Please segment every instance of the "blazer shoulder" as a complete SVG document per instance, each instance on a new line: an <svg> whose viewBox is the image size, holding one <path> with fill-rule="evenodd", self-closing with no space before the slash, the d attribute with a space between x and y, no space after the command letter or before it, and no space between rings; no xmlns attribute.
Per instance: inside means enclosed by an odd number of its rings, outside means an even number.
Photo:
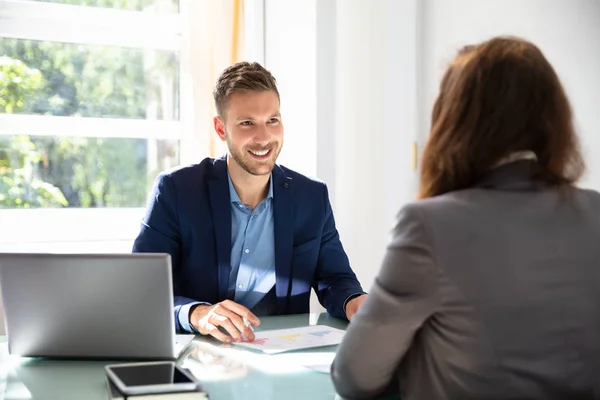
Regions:
<svg viewBox="0 0 600 400"><path fill-rule="evenodd" d="M405 204L401 209L404 213L417 214L432 212L439 210L443 211L455 207L459 207L463 203L468 203L460 196L456 196L450 193L434 197L410 201Z"/></svg>
<svg viewBox="0 0 600 400"><path fill-rule="evenodd" d="M442 221L454 221L461 218L465 213L469 213L472 208L477 205L477 201L473 199L471 194L466 192L453 192L433 197L409 201L401 207L396 217L396 221L419 221L430 229Z"/></svg>
<svg viewBox="0 0 600 400"><path fill-rule="evenodd" d="M578 204L586 211L593 215L597 215L597 210L600 209L600 193L597 191L592 189L574 188L574 196Z"/></svg>
<svg viewBox="0 0 600 400"><path fill-rule="evenodd" d="M199 163L180 166L165 170L159 174L159 178L164 178L166 177L172 180L176 185L184 183L193 182L197 183L203 181L207 178L212 175L216 163L225 161L212 158L205 158Z"/></svg>
<svg viewBox="0 0 600 400"><path fill-rule="evenodd" d="M280 165L275 166L282 172L285 177L291 178L295 187L318 188L324 188L327 186L325 182L315 177L310 177L306 175L302 174L284 166Z"/></svg>
<svg viewBox="0 0 600 400"><path fill-rule="evenodd" d="M596 206L600 205L600 192L597 191L592 189L582 188L575 188L575 193L581 197L582 198Z"/></svg>

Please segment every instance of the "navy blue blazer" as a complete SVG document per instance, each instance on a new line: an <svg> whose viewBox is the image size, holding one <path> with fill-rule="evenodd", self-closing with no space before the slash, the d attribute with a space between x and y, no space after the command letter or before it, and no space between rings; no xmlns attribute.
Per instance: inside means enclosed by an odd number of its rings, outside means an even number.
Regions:
<svg viewBox="0 0 600 400"><path fill-rule="evenodd" d="M133 252L169 253L172 259L176 331L182 332L177 316L181 306L193 301L214 303L233 298L228 296L231 242L231 213L226 158L206 158L200 163L161 173L156 180L140 232L134 243ZM325 184L308 178L277 164L272 172L273 186L273 204L275 239L276 297L275 314L308 313L310 290L313 286L321 304L335 317L346 318L344 306L349 296L363 292L340 241Z"/></svg>

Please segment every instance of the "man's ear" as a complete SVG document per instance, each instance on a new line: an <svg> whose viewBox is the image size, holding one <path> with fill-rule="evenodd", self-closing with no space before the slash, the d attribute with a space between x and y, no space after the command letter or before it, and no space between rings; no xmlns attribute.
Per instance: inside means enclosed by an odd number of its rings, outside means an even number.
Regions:
<svg viewBox="0 0 600 400"><path fill-rule="evenodd" d="M219 116L215 116L213 119L214 127L215 130L221 140L224 141L226 140L225 128L223 119Z"/></svg>

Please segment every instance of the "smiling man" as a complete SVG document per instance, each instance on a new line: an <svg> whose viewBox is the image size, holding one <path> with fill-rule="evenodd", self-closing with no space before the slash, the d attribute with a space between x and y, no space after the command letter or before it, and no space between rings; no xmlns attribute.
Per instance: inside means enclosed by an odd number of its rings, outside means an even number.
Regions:
<svg viewBox="0 0 600 400"><path fill-rule="evenodd" d="M218 79L214 92L217 115L214 119L214 128L220 139L227 143L228 154L222 158L207 158L199 163L163 173L157 178L146 214L133 248L133 252L165 252L172 256L176 332L200 332L226 342L254 339L251 326L260 324L259 316L309 312L310 289L314 288L321 304L335 317L351 319L366 297L352 270L339 238L325 184L276 164L283 142L283 125L280 113L280 98L274 77L258 63L240 62L226 69Z"/></svg>

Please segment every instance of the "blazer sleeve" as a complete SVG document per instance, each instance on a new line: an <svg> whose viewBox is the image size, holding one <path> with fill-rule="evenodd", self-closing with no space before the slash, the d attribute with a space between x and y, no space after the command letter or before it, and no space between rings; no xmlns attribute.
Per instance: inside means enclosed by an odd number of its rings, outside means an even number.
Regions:
<svg viewBox="0 0 600 400"><path fill-rule="evenodd" d="M181 258L181 239L177 206L177 191L169 174L160 174L155 181L148 204L145 216L142 221L140 231L134 242L132 252L147 253L167 253L171 255L174 285L178 280L176 276L180 268ZM195 300L180 296L174 296L174 315L176 323L176 329L177 333L189 330L181 321L189 320L188 315L179 315L183 305L183 310L189 310L190 303L197 303Z"/></svg>
<svg viewBox="0 0 600 400"><path fill-rule="evenodd" d="M171 255L173 270L177 269L180 261L180 243L181 239L180 234L177 210L177 196L175 188L171 179L168 175L161 174L156 179L148 204L145 215L142 220L140 231L133 245L133 252L148 253L167 253Z"/></svg>
<svg viewBox="0 0 600 400"><path fill-rule="evenodd" d="M313 286L321 304L326 308L329 314L335 317L346 319L345 306L349 298L355 295L363 294L364 292L355 274L351 269L348 258L341 243L336 226L332 209L329 199L327 187L323 184L324 190L325 216L316 272L315 280Z"/></svg>
<svg viewBox="0 0 600 400"><path fill-rule="evenodd" d="M396 372L416 333L424 323L438 308L438 273L434 262L432 245L416 204L412 204L403 208L399 214L391 242L388 246L382 267L374 283L372 291L350 323L345 336L339 347L332 366L331 376L337 391L342 396L350 399L369 398L386 392L397 376Z"/></svg>

